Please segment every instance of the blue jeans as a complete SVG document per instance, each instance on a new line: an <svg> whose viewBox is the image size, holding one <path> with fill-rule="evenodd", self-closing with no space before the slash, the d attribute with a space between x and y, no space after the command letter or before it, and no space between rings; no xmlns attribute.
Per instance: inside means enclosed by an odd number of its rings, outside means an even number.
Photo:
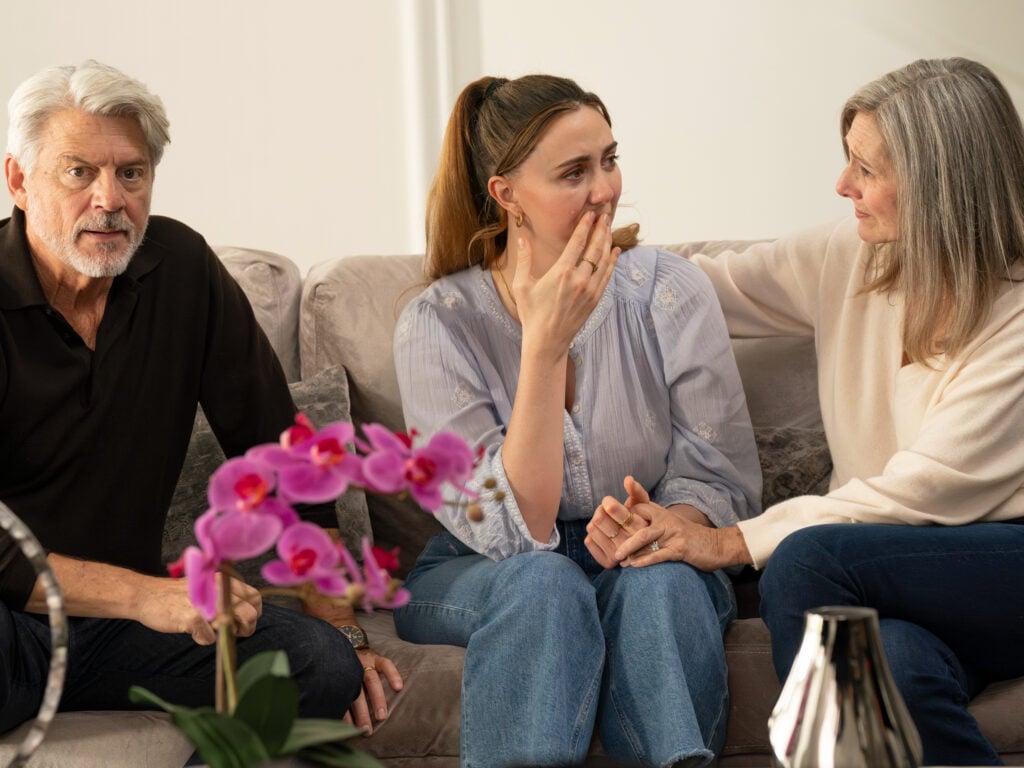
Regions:
<svg viewBox="0 0 1024 768"><path fill-rule="evenodd" d="M558 523L563 538L559 550L523 553L497 563L472 551L446 531L438 534L428 544L406 582L413 600L394 614L399 636L413 642L465 646L461 722L461 764L467 768L520 765L547 766L583 763L596 726L607 755L621 761L664 767L688 757L697 765L711 761L724 742L728 708L727 672L721 634L735 615L735 599L728 578L720 572L704 573L682 563L666 563L644 568L602 569L583 545L584 522Z"/></svg>
<svg viewBox="0 0 1024 768"><path fill-rule="evenodd" d="M68 668L59 710L120 710L146 708L129 702L128 691L133 684L143 686L171 703L194 707L213 704L215 668L215 645L199 646L186 634L162 634L130 620L69 618ZM326 622L286 609L266 604L254 634L237 642L239 663L264 650L285 650L300 693L300 714L309 717L342 718L361 689L363 669L348 640ZM10 610L0 603L0 733L34 717L41 704L50 658L50 632L46 616Z"/></svg>
<svg viewBox="0 0 1024 768"><path fill-rule="evenodd" d="M799 531L786 538L772 556L760 582L762 615L770 630L774 662L780 679L785 679L802 639L804 611L824 605L868 606L878 610L883 646L896 682L922 738L925 765L1002 765L1000 758L967 710L968 702L990 682L1024 676L1024 524L984 523L957 527L848 524L817 526Z"/></svg>

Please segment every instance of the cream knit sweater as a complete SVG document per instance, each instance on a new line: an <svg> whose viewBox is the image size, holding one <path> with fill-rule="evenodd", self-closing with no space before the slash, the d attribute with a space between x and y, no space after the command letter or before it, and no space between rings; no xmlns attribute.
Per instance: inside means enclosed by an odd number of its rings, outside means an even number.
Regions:
<svg viewBox="0 0 1024 768"><path fill-rule="evenodd" d="M940 358L934 370L919 364L901 366L903 353L901 333L903 306L899 296L861 292L872 247L859 240L856 220L852 218L739 252L693 258L713 281L733 337L814 336L818 359L818 385L824 426L834 465L829 494L792 498L739 525L757 568L762 568L783 537L800 528L824 523L861 522L921 525L953 525L1024 517L1024 282L1007 283L996 300L992 312L963 353L955 359ZM1024 270L1018 269L1014 276L1024 279Z"/></svg>

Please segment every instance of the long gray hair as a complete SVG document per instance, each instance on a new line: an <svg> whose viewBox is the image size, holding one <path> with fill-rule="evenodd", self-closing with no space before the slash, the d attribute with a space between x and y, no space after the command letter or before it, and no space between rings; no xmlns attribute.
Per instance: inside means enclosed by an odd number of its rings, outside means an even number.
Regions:
<svg viewBox="0 0 1024 768"><path fill-rule="evenodd" d="M861 88L845 104L840 123L844 140L857 113L873 114L896 172L898 192L898 232L896 242L880 249L869 290L900 291L905 298L904 347L911 361L924 362L942 352L952 356L962 350L987 317L1001 282L1009 278L1013 265L1024 258L1024 128L1008 93L994 74L982 64L962 58L918 60Z"/></svg>
<svg viewBox="0 0 1024 768"><path fill-rule="evenodd" d="M108 117L129 117L137 121L145 137L153 166L159 163L166 145L170 141L168 120L161 100L147 89L145 85L112 67L89 59L79 66L63 66L42 70L20 84L8 103L9 122L7 152L16 158L26 173L30 172L37 158L42 131L50 118L63 109L80 109L90 114Z"/></svg>

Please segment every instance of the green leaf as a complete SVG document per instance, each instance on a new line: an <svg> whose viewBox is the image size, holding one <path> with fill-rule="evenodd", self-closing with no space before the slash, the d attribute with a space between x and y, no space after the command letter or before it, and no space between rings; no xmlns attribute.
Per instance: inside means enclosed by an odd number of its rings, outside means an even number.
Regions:
<svg viewBox="0 0 1024 768"><path fill-rule="evenodd" d="M212 768L249 768L269 761L270 757L258 734L244 722L218 713L209 708L188 709L178 707L172 716L175 724L194 744L203 760Z"/></svg>
<svg viewBox="0 0 1024 768"><path fill-rule="evenodd" d="M132 686L129 691L129 697L132 702L138 704L148 704L153 705L166 712L173 713L181 708L180 707L169 703L146 689L139 686Z"/></svg>
<svg viewBox="0 0 1024 768"><path fill-rule="evenodd" d="M238 702L233 717L249 725L260 737L269 754L273 756L284 754L281 750L288 737L298 713L298 703L299 695L296 683L290 678L267 675L248 683Z"/></svg>
<svg viewBox="0 0 1024 768"><path fill-rule="evenodd" d="M341 743L355 736L364 735L366 731L342 720L311 718L298 718L294 723L283 749L282 754L292 754L306 747L337 742Z"/></svg>
<svg viewBox="0 0 1024 768"><path fill-rule="evenodd" d="M266 676L291 678L290 666L285 652L279 650L262 652L252 657L240 666L237 672L237 678L239 697L243 697L249 685Z"/></svg>

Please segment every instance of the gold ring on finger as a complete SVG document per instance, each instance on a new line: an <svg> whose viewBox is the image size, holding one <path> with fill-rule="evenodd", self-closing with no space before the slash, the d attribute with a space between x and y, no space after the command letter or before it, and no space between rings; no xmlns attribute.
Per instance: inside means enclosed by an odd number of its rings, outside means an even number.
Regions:
<svg viewBox="0 0 1024 768"><path fill-rule="evenodd" d="M584 258L581 260L591 265L592 270L592 274L596 273L598 266L596 262L589 259Z"/></svg>
<svg viewBox="0 0 1024 768"><path fill-rule="evenodd" d="M371 665L364 667L364 674L368 672L375 672L376 670L375 666Z"/></svg>
<svg viewBox="0 0 1024 768"><path fill-rule="evenodd" d="M623 522L619 523L620 528L624 529L629 526L633 519L634 513L632 509L629 508L627 518Z"/></svg>

